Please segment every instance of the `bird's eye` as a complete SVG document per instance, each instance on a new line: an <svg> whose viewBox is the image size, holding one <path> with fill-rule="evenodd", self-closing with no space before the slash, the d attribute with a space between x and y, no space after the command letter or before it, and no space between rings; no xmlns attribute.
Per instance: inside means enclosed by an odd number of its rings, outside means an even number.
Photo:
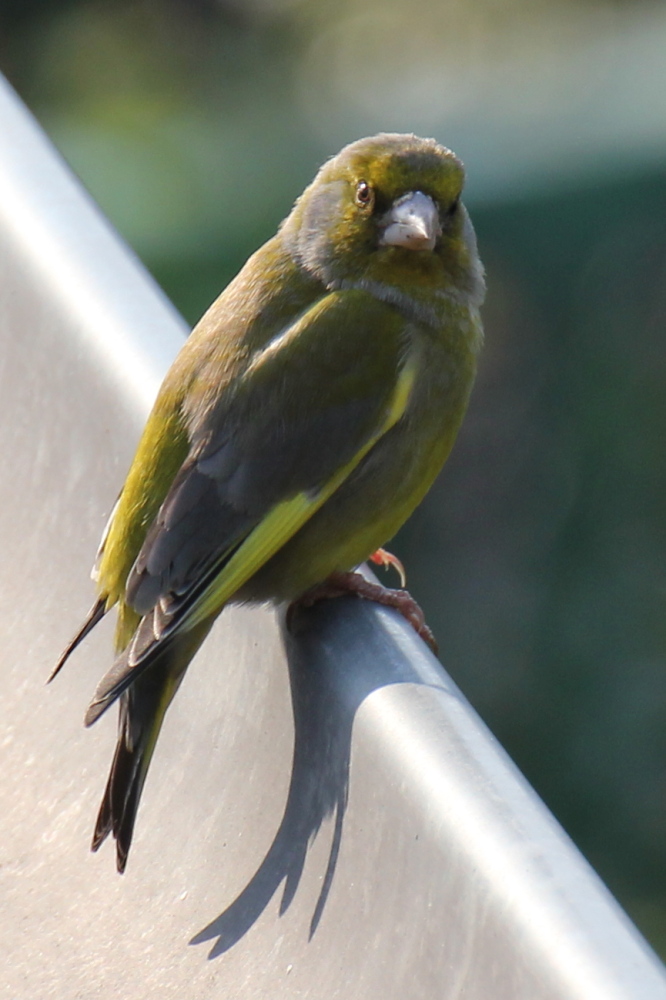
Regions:
<svg viewBox="0 0 666 1000"><path fill-rule="evenodd" d="M460 203L460 196L457 196L451 204L448 211L448 216L453 216L458 208Z"/></svg>
<svg viewBox="0 0 666 1000"><path fill-rule="evenodd" d="M356 189L355 198L357 205L364 208L372 205L374 200L374 195L371 186L366 181L362 180L358 182Z"/></svg>

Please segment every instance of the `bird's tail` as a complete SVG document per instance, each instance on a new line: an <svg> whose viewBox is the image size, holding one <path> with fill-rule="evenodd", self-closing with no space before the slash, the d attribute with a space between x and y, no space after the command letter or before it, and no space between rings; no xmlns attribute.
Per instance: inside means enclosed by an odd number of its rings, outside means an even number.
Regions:
<svg viewBox="0 0 666 1000"><path fill-rule="evenodd" d="M189 663L210 628L208 621L205 627L178 637L170 643L148 668L140 674L120 697L119 731L117 745L95 827L91 848L95 852L110 833L116 839L117 869L122 873L125 869L139 803L149 766L167 709L177 691Z"/></svg>

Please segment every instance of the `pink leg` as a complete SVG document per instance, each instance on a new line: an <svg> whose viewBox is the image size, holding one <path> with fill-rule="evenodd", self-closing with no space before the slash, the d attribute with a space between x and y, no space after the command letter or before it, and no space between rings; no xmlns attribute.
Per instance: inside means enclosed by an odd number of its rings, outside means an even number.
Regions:
<svg viewBox="0 0 666 1000"><path fill-rule="evenodd" d="M360 597L398 610L412 626L419 636L423 639L433 652L437 654L437 644L432 632L426 623L423 611L406 590L392 590L366 580L361 574L353 572L335 572L320 584L307 591L289 607L288 617L295 606L309 607L321 600L339 597L349 594L355 594Z"/></svg>

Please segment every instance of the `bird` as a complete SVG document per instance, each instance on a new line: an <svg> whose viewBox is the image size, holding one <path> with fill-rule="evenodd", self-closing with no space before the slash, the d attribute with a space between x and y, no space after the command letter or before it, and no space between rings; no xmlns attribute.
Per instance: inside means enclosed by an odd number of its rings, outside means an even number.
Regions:
<svg viewBox="0 0 666 1000"><path fill-rule="evenodd" d="M98 594L92 609L56 664L51 680L86 636L114 606L117 610L114 663L99 683L85 717L87 727L119 700L118 740L90 845L94 851L113 834L118 872L125 870L141 794L163 719L190 662L226 605L236 603L308 604L347 592L399 608L427 641L430 635L421 611L406 591L385 589L354 571L366 559L402 566L383 549L426 494L449 455L467 407L483 337L480 309L485 293L485 278L472 225L461 198L466 173L458 156L436 141L409 134L382 133L352 142L323 164L276 232L250 258L195 326L163 381L125 481L102 538L92 574Z"/></svg>

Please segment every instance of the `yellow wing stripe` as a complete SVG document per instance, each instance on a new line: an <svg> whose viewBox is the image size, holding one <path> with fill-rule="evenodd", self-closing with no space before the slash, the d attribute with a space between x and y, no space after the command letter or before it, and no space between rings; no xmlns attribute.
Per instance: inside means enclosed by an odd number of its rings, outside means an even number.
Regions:
<svg viewBox="0 0 666 1000"><path fill-rule="evenodd" d="M182 628L189 630L220 610L239 588L293 536L296 532L326 501L339 487L375 444L400 418L406 410L416 375L416 363L410 358L404 365L397 382L387 417L377 432L366 442L346 465L342 468L315 494L301 493L275 506L252 532L194 605L181 624Z"/></svg>

